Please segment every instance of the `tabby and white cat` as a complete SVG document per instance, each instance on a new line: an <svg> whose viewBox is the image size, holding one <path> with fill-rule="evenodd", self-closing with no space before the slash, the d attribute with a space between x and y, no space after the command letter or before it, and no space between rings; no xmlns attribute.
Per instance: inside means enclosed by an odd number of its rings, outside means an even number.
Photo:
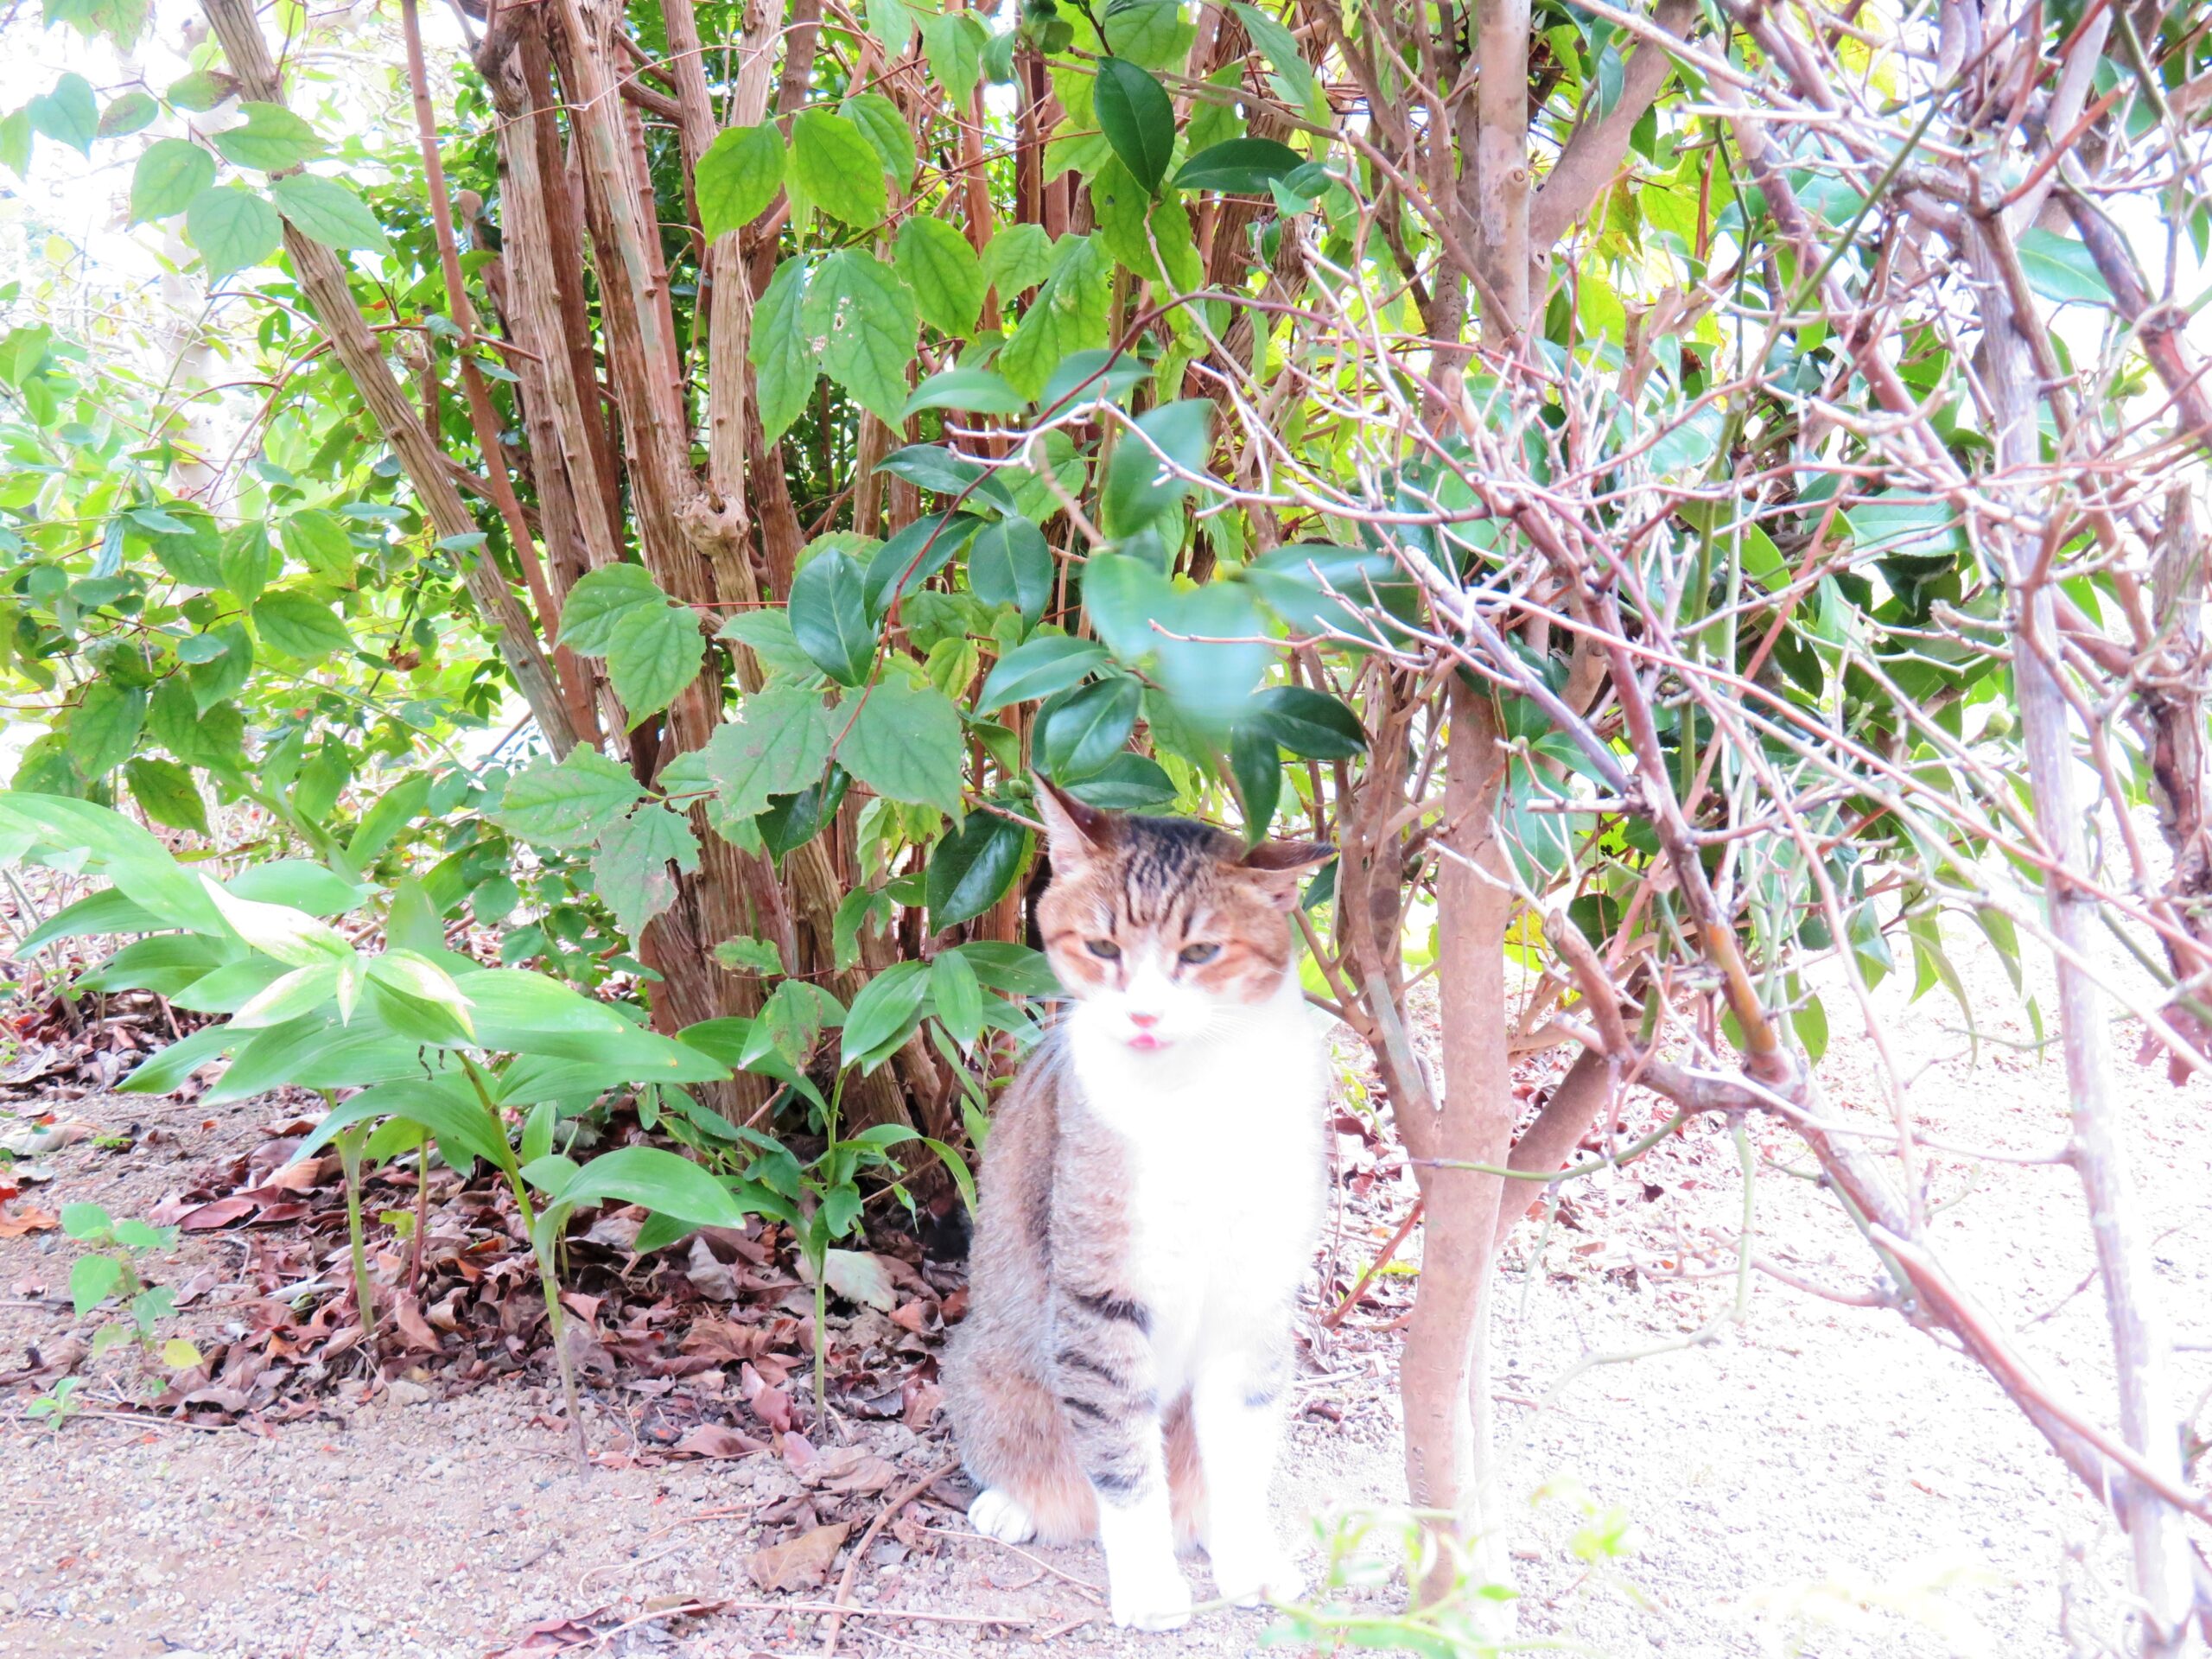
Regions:
<svg viewBox="0 0 2212 1659"><path fill-rule="evenodd" d="M1225 831L1193 821L1109 815L1039 785L1053 876L1037 912L1047 954L1075 1003L1027 1063L997 1112L986 1147L969 1315L953 1335L944 1370L947 1401L969 1473L982 1491L969 1511L976 1529L1007 1541L1100 1539L1116 1624L1169 1630L1187 1621L1192 1597L1176 1560L1178 1545L1203 1541L1220 1595L1245 1604L1295 1594L1302 1579L1268 1519L1268 1493L1293 1363L1293 1302L1319 1233L1325 1185L1321 1023L1301 998L1287 918L1301 876L1332 854L1313 842L1266 842L1248 852Z"/></svg>

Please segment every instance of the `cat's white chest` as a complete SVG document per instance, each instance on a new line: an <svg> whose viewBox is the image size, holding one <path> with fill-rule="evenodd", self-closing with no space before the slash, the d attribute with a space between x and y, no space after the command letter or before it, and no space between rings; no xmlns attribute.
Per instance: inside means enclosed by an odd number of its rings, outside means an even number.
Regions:
<svg viewBox="0 0 2212 1659"><path fill-rule="evenodd" d="M1104 1044L1077 1043L1077 1068L1086 1101L1127 1142L1132 1283L1149 1311L1163 1391L1175 1391L1211 1352L1239 1350L1281 1324L1284 1309L1307 1267L1319 1231L1325 1184L1323 1115L1327 1071L1319 1020L1300 999L1287 995L1226 1041L1208 1043L1186 1054L1138 1055Z"/></svg>

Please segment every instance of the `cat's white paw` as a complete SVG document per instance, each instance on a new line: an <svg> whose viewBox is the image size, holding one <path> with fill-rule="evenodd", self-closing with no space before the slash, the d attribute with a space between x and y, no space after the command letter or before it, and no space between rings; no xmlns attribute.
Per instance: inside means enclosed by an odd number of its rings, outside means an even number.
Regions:
<svg viewBox="0 0 2212 1659"><path fill-rule="evenodd" d="M1109 1570L1109 1610L1113 1623L1119 1627L1156 1631L1179 1629L1188 1622L1193 1600L1190 1588L1171 1554L1140 1564L1128 1564Z"/></svg>
<svg viewBox="0 0 2212 1659"><path fill-rule="evenodd" d="M969 1523L979 1533L1007 1544L1020 1544L1035 1536L1035 1522L1025 1506L1004 1491L995 1488L983 1491L972 1503L968 1510Z"/></svg>
<svg viewBox="0 0 2212 1659"><path fill-rule="evenodd" d="M1224 1540L1209 1549L1218 1595L1241 1606L1255 1606L1264 1601L1279 1603L1294 1600L1306 1586L1305 1571L1270 1532L1264 1532L1235 1542Z"/></svg>

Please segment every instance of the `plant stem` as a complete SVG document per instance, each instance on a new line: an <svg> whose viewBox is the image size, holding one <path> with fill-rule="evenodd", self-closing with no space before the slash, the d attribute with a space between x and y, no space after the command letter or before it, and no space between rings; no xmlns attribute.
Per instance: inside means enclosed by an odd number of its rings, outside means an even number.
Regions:
<svg viewBox="0 0 2212 1659"><path fill-rule="evenodd" d="M549 1330L580 1467L588 1468L588 1445L582 1421L572 1363L564 1343L564 1320L550 1244L540 1244L536 1236L536 1217L526 1186L506 1139L505 1125L486 1088L481 1071L471 1058L462 1055L462 1065L480 1100L498 1128L495 1142L501 1149L501 1168L508 1181L527 1236L531 1237L548 1318Z"/></svg>
<svg viewBox="0 0 2212 1659"><path fill-rule="evenodd" d="M361 1194L363 1153L370 1126L361 1122L341 1131L336 1140L343 1172L350 1252L358 1315L362 1324L364 1346L373 1370L377 1365L375 1304L366 1255ZM327 1109L335 1104L328 1092L324 1093Z"/></svg>

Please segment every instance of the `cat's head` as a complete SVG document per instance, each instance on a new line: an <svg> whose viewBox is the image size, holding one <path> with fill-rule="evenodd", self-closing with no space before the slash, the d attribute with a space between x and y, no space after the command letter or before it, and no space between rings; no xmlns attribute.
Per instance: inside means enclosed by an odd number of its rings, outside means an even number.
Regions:
<svg viewBox="0 0 2212 1659"><path fill-rule="evenodd" d="M1330 846L1307 842L1264 842L1248 850L1227 831L1194 820L1119 815L1087 806L1039 779L1037 801L1047 831L1052 876L1037 911L1044 945L1062 985L1082 1003L1081 1016L1137 1052L1165 1051L1235 1023L1239 1012L1269 1001L1294 968L1287 914L1297 901L1300 878L1333 855Z"/></svg>

